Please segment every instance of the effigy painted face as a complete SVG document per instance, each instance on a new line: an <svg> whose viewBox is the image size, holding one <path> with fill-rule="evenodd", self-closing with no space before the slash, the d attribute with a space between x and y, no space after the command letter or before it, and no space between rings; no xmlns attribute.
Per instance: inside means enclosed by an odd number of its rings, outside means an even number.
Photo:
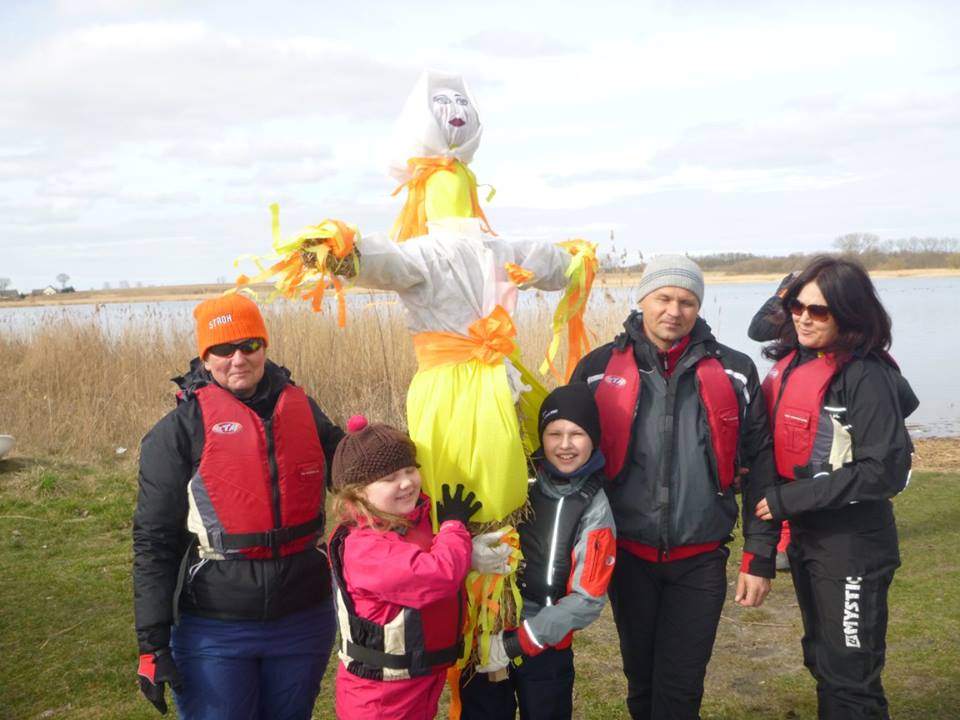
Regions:
<svg viewBox="0 0 960 720"><path fill-rule="evenodd" d="M438 88L431 97L431 108L438 125L446 140L449 148L454 148L459 146L476 135L479 127L479 120L476 112L466 96L449 88Z"/></svg>

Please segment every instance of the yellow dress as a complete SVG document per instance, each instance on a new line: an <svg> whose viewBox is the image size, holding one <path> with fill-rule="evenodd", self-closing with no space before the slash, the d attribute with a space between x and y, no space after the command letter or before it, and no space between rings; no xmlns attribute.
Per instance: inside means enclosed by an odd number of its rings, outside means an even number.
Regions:
<svg viewBox="0 0 960 720"><path fill-rule="evenodd" d="M356 282L362 286L396 291L406 310L419 364L407 394L407 426L418 450L424 492L435 501L443 484L462 484L484 504L474 522L500 521L525 503L528 473L518 417L518 406L532 429L531 439L535 445L536 412L545 391L532 375L518 363L512 318L517 302L518 286L511 278L510 267L519 267L533 274L524 286L551 291L565 289L571 254L549 241L510 241L482 233L473 212L468 171L458 162L455 171L438 170L426 181L425 204L428 233L399 243L383 236L366 236L358 242L361 258Z"/></svg>

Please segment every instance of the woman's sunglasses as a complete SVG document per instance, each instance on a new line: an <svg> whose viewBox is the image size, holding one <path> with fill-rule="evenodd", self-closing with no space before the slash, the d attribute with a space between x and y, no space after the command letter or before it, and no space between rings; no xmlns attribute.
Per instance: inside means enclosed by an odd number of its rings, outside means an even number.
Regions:
<svg viewBox="0 0 960 720"><path fill-rule="evenodd" d="M826 322L830 317L830 310L828 306L819 304L813 304L807 305L801 302L797 299L792 299L787 306L794 317L801 317L806 309L810 318L815 321Z"/></svg>
<svg viewBox="0 0 960 720"><path fill-rule="evenodd" d="M212 346L208 348L208 352L216 356L225 358L232 357L238 349L245 355L249 355L254 353L261 349L265 344L264 340L257 338L243 341L239 343L223 343Z"/></svg>

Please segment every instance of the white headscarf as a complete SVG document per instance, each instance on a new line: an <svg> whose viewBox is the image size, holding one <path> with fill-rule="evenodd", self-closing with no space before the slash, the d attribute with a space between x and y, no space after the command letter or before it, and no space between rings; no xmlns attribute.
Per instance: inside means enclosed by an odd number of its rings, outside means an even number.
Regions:
<svg viewBox="0 0 960 720"><path fill-rule="evenodd" d="M402 183L410 179L406 161L413 157L447 156L455 158L466 164L471 162L482 136L482 126L474 97L460 75L428 70L421 74L394 126L387 148L388 173Z"/></svg>

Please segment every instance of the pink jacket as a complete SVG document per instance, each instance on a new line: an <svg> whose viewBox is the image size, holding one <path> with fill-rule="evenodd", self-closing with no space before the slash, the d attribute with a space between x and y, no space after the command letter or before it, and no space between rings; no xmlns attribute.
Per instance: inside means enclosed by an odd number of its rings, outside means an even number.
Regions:
<svg viewBox="0 0 960 720"><path fill-rule="evenodd" d="M378 531L368 527L352 527L343 544L343 575L357 615L383 625L391 621L406 607L418 609L456 595L463 585L471 560L471 537L463 524L457 521L442 523L437 534L433 535L429 516L430 504L422 501L409 517L415 523L405 534ZM429 675L402 680L382 681L363 678L348 672L342 661L338 667L336 694L337 718L425 719L434 717L445 677L443 668ZM451 628L434 628L438 633L449 635Z"/></svg>

